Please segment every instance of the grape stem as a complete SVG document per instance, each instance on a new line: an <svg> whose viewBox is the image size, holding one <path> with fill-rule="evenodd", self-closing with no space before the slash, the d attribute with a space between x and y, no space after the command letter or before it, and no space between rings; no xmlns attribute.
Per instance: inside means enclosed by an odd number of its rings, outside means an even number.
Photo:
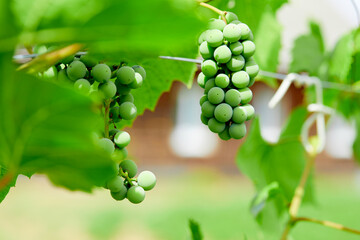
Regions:
<svg viewBox="0 0 360 240"><path fill-rule="evenodd" d="M133 181L130 177L129 177L127 172L125 172L120 168L119 172L121 176L127 180L131 186L134 186Z"/></svg>
<svg viewBox="0 0 360 240"><path fill-rule="evenodd" d="M352 233L360 235L360 231L355 229L350 228L342 225L341 224L329 221L315 219L313 218L302 217L298 217L294 219L294 223L302 221L315 223L318 224L328 227Z"/></svg>
<svg viewBox="0 0 360 240"><path fill-rule="evenodd" d="M225 18L226 12L227 11L223 11L211 5L204 2L199 1L199 5L203 7L207 8L212 11L220 15L222 19L226 24L227 22Z"/></svg>
<svg viewBox="0 0 360 240"><path fill-rule="evenodd" d="M109 115L111 99L107 100L105 100L105 105L104 118L104 122L105 126L104 133L105 138L109 138Z"/></svg>

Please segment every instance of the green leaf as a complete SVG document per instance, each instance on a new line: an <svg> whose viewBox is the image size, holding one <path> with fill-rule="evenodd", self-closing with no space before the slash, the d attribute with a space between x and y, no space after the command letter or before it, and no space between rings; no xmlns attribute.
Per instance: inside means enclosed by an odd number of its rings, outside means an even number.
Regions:
<svg viewBox="0 0 360 240"><path fill-rule="evenodd" d="M10 171L29 176L35 173L46 174L53 183L74 190L90 191L96 186L102 186L108 178L115 174L115 165L108 154L99 149L95 143L93 133L99 130L103 125L97 105L89 98L76 92L71 88L65 88L15 71L9 58L0 55L0 110L1 114L0 123L0 165Z"/></svg>
<svg viewBox="0 0 360 240"><path fill-rule="evenodd" d="M6 186L0 189L0 203L2 202L8 193L11 187L15 186L17 176L13 178L10 182L11 183L6 184ZM6 177L7 170L4 168L0 166L0 179L3 179L5 175Z"/></svg>
<svg viewBox="0 0 360 240"><path fill-rule="evenodd" d="M357 162L360 163L360 110L355 116L356 127L357 131L357 136L354 142L353 147L354 157Z"/></svg>
<svg viewBox="0 0 360 240"><path fill-rule="evenodd" d="M292 50L292 60L289 71L294 72L307 72L311 75L318 75L320 66L324 60L324 45L319 25L314 23L310 23L310 27L311 31L309 34L298 37L295 41L294 46Z"/></svg>
<svg viewBox="0 0 360 240"><path fill-rule="evenodd" d="M202 240L203 238L201 231L200 226L195 220L191 219L189 219L189 225L191 233L192 238L190 239L195 240Z"/></svg>
<svg viewBox="0 0 360 240"><path fill-rule="evenodd" d="M282 132L279 141L275 144L267 143L261 136L259 119L257 117L252 125L250 132L245 142L238 151L236 162L240 170L252 180L258 192L273 182L277 182L282 190L285 201L290 202L293 196L295 189L299 182L306 160L306 152L300 141L300 134L301 128L307 116L307 112L305 108L299 108L293 112ZM276 198L265 207L261 214L260 224L265 230L272 232L277 232L281 230L281 220L284 215L284 199ZM312 187L312 181L311 178L306 186L304 200L309 201L313 200Z"/></svg>

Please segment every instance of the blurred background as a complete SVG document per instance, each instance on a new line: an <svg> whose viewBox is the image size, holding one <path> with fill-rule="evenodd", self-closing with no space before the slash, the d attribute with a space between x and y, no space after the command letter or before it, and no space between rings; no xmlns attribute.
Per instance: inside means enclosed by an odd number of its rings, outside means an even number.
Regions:
<svg viewBox="0 0 360 240"><path fill-rule="evenodd" d="M131 156L141 168L153 171L158 177L157 187L147 194L146 200L141 205L133 205L126 202L116 202L108 196L108 192L100 189L91 194L76 192L69 192L60 188L54 188L45 177L36 175L30 180L21 176L16 187L12 189L0 208L0 239L116 239L143 240L191 239L187 221L190 217L200 223L205 239L266 239L259 229L249 210L249 204L255 192L249 180L240 173L235 161L236 153L244 140L222 141L205 126L201 122L199 100L203 93L194 80L194 85L190 90L181 83L174 83L169 92L162 95L154 112L147 111L136 120L132 128L126 128L132 138L129 150ZM317 158L315 171L316 205L306 205L301 209L301 213L310 214L315 217L324 218L359 228L358 219L360 215L360 171L352 156L352 147L356 134L355 124L339 115L333 115L328 125L325 151ZM331 49L343 34L354 28L359 24L351 1L323 0L291 0L277 12L277 17L283 28L279 72L287 73L294 40L308 31L308 20L314 20L321 25L326 46ZM268 102L276 91L263 83L259 82L253 86L254 98L252 102L259 116L263 138L270 142L276 142L285 121L291 110L303 102L303 88L292 87L280 104L274 109L268 109ZM294 239L360 239L355 235L336 231L319 226L302 223L294 229ZM360 7L360 1L356 1Z"/></svg>

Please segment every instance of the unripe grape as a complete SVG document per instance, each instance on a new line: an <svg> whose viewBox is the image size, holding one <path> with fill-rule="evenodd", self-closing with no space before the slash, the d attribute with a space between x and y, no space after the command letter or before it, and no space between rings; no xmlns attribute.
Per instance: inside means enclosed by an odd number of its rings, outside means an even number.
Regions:
<svg viewBox="0 0 360 240"><path fill-rule="evenodd" d="M246 121L248 116L247 115L245 108L242 106L238 106L234 108L233 111L232 121L235 123L239 123L240 124Z"/></svg>
<svg viewBox="0 0 360 240"><path fill-rule="evenodd" d="M110 80L109 80L105 82L100 84L98 88L104 95L105 98L108 99L113 98L115 95L117 91L117 89L115 83Z"/></svg>
<svg viewBox="0 0 360 240"><path fill-rule="evenodd" d="M257 76L255 75L257 75L259 71L259 67L256 63L251 57L246 63L244 68L247 73L249 74L250 78L253 78Z"/></svg>
<svg viewBox="0 0 360 240"><path fill-rule="evenodd" d="M126 95L130 93L131 89L132 88L130 88L126 85L121 84L118 78L117 80L116 78L115 83L117 89L117 93L120 95Z"/></svg>
<svg viewBox="0 0 360 240"><path fill-rule="evenodd" d="M145 191L149 191L149 190L153 189L156 184L156 178L154 174L150 171L144 171L140 173L137 179L138 181L139 186L141 186Z"/></svg>
<svg viewBox="0 0 360 240"><path fill-rule="evenodd" d="M200 118L201 122L206 125L208 125L209 118L208 118L202 114L201 113Z"/></svg>
<svg viewBox="0 0 360 240"><path fill-rule="evenodd" d="M72 55L68 56L64 58L60 61L60 63L67 64L72 63L70 62L75 61L75 55Z"/></svg>
<svg viewBox="0 0 360 240"><path fill-rule="evenodd" d="M220 46L223 42L223 34L220 30L216 29L211 29L213 30L208 30L208 31L206 35L206 40L211 47L216 47Z"/></svg>
<svg viewBox="0 0 360 240"><path fill-rule="evenodd" d="M235 20L230 23L236 24L240 24L242 22L238 20Z"/></svg>
<svg viewBox="0 0 360 240"><path fill-rule="evenodd" d="M246 126L243 122L242 124L232 123L229 129L229 133L231 137L235 139L239 139L243 138L246 134Z"/></svg>
<svg viewBox="0 0 360 240"><path fill-rule="evenodd" d="M127 192L127 196L126 196L128 200L132 203L137 204L141 202L145 199L145 192L143 188L139 186L133 186L129 188Z"/></svg>
<svg viewBox="0 0 360 240"><path fill-rule="evenodd" d="M223 73L219 74L218 74L215 79L215 85L221 88L225 88L229 86L230 82L230 81L229 77L225 74L221 74Z"/></svg>
<svg viewBox="0 0 360 240"><path fill-rule="evenodd" d="M252 99L252 91L248 88L245 88L237 90L240 92L241 99L241 103L244 104L249 103Z"/></svg>
<svg viewBox="0 0 360 240"><path fill-rule="evenodd" d="M86 73L86 67L82 62L78 61L74 61L68 66L67 71L67 76L68 76L70 80L74 81L76 80L84 77Z"/></svg>
<svg viewBox="0 0 360 240"><path fill-rule="evenodd" d="M224 130L220 133L218 135L220 138L221 139L226 141L231 139L231 137L229 133L229 128L227 125Z"/></svg>
<svg viewBox="0 0 360 240"><path fill-rule="evenodd" d="M217 72L218 71L218 67L215 61L211 60L206 60L202 62L201 66L201 70L204 74L205 76L210 77L214 76Z"/></svg>
<svg viewBox="0 0 360 240"><path fill-rule="evenodd" d="M203 95L200 99L200 107L204 102L208 101L207 95Z"/></svg>
<svg viewBox="0 0 360 240"><path fill-rule="evenodd" d="M63 69L59 71L57 76L58 80L58 81L63 82L71 82L71 81L68 77L66 71L66 69Z"/></svg>
<svg viewBox="0 0 360 240"><path fill-rule="evenodd" d="M238 18L236 14L232 12L226 12L225 18L227 23L231 23L233 21L238 20Z"/></svg>
<svg viewBox="0 0 360 240"><path fill-rule="evenodd" d="M224 130L226 125L224 124L226 123L220 122L214 118L210 118L212 119L209 119L208 123L208 127L211 131L215 133L219 133L223 131Z"/></svg>
<svg viewBox="0 0 360 240"><path fill-rule="evenodd" d="M207 35L209 31L210 30L205 30L207 31L202 32L199 37L198 39L198 43L199 45L205 41L206 41Z"/></svg>
<svg viewBox="0 0 360 240"><path fill-rule="evenodd" d="M214 116L215 106L216 108L216 106L212 104L208 101L204 102L201 106L201 110L203 115L206 117L210 118Z"/></svg>
<svg viewBox="0 0 360 240"><path fill-rule="evenodd" d="M255 77L252 78L251 77L249 83L247 87L249 87L253 86L253 85L255 82Z"/></svg>
<svg viewBox="0 0 360 240"><path fill-rule="evenodd" d="M82 55L80 58L80 61L84 63L86 66L87 67L91 68L95 66L97 63L97 61L93 58L88 55L88 54L84 54L86 55Z"/></svg>
<svg viewBox="0 0 360 240"><path fill-rule="evenodd" d="M115 177L109 180L106 185L108 189L112 192L118 192L122 190L122 188L126 188L123 181L122 177L118 176L115 176Z"/></svg>
<svg viewBox="0 0 360 240"><path fill-rule="evenodd" d="M140 73L136 72L135 75L135 80L131 82L128 86L133 89L136 89L141 87L143 83L143 78Z"/></svg>
<svg viewBox="0 0 360 240"><path fill-rule="evenodd" d="M208 101L213 104L217 104L221 103L224 99L225 95L224 91L220 88L218 87L214 87L210 89L208 93Z"/></svg>
<svg viewBox="0 0 360 240"><path fill-rule="evenodd" d="M128 133L124 131L120 131L116 133L114 137L114 142L119 148L123 148L127 146L130 142L131 138L129 134L130 133Z"/></svg>
<svg viewBox="0 0 360 240"><path fill-rule="evenodd" d="M229 45L229 47L233 55L240 55L243 51L243 47L242 43L241 43L237 41L238 42L234 42Z"/></svg>
<svg viewBox="0 0 360 240"><path fill-rule="evenodd" d="M111 192L111 194L112 198L118 201L120 201L126 198L127 192L128 191L126 187L122 188L119 192Z"/></svg>
<svg viewBox="0 0 360 240"><path fill-rule="evenodd" d="M114 122L116 123L120 121L121 120L120 115L120 108L117 106L113 107L112 107L109 112L110 117L113 121Z"/></svg>
<svg viewBox="0 0 360 240"><path fill-rule="evenodd" d="M210 29L217 29L221 31L223 30L226 24L223 20L219 19L211 18L209 22L208 27Z"/></svg>
<svg viewBox="0 0 360 240"><path fill-rule="evenodd" d="M211 89L214 87L215 87L215 80L216 79L212 78L207 80L205 85L205 89L204 93L207 94L210 90Z"/></svg>
<svg viewBox="0 0 360 240"><path fill-rule="evenodd" d="M231 80L233 84L236 88L244 88L248 86L250 79L249 75L244 71L240 71L233 73Z"/></svg>
<svg viewBox="0 0 360 240"><path fill-rule="evenodd" d="M230 42L237 42L241 37L241 31L240 27L236 24L230 23L224 27L223 34L224 38Z"/></svg>
<svg viewBox="0 0 360 240"><path fill-rule="evenodd" d="M246 121L247 120L249 120L253 118L255 113L255 110L253 106L249 104L244 104L246 105L241 106L245 111L247 115Z"/></svg>
<svg viewBox="0 0 360 240"><path fill-rule="evenodd" d="M116 149L114 153L111 156L113 160L117 163L120 163L127 158L128 154L128 152L126 148L122 148L124 149Z"/></svg>
<svg viewBox="0 0 360 240"><path fill-rule="evenodd" d="M120 105L125 102L130 102L134 103L134 98L132 94L130 93L129 93L125 95L122 95L118 98L117 99L118 104Z"/></svg>
<svg viewBox="0 0 360 240"><path fill-rule="evenodd" d="M239 91L235 89L231 89L227 91L225 95L225 102L231 106L234 107L238 106L241 102L242 100L241 95Z"/></svg>
<svg viewBox="0 0 360 240"><path fill-rule="evenodd" d="M226 45L222 45L218 47L217 47L214 52L214 57L217 62L222 63L226 63L231 59L232 53L231 55L231 51Z"/></svg>
<svg viewBox="0 0 360 240"><path fill-rule="evenodd" d="M204 59L211 59L213 56L214 52L214 48L213 48L209 45L207 41L204 41L199 47L199 51L201 55Z"/></svg>
<svg viewBox="0 0 360 240"><path fill-rule="evenodd" d="M132 68L128 66L123 66L118 69L116 74L118 79L120 83L125 85L129 84L135 80L135 70Z"/></svg>
<svg viewBox="0 0 360 240"><path fill-rule="evenodd" d="M135 65L131 67L135 70L134 71L138 73L142 76L142 80L145 80L146 78L146 71L143 67L138 65Z"/></svg>
<svg viewBox="0 0 360 240"><path fill-rule="evenodd" d="M242 55L246 58L249 58L254 55L255 51L256 48L254 43L252 41L248 40L247 40L243 42L242 43L243 47L243 51Z"/></svg>
<svg viewBox="0 0 360 240"><path fill-rule="evenodd" d="M119 166L120 166L121 169L125 172L127 172L129 177L131 178L135 177L135 176L137 172L137 166L135 162L131 160L125 160L121 162Z"/></svg>
<svg viewBox="0 0 360 240"><path fill-rule="evenodd" d="M198 75L197 80L198 85L202 88L205 88L205 85L207 78L201 71Z"/></svg>
<svg viewBox="0 0 360 240"><path fill-rule="evenodd" d="M240 27L241 31L241 36L240 40L245 40L249 39L251 31L249 27L245 24L243 23L239 23L238 26Z"/></svg>
<svg viewBox="0 0 360 240"><path fill-rule="evenodd" d="M109 132L109 136L112 140L113 138L117 132L120 132L120 130L115 128L113 130L112 128Z"/></svg>
<svg viewBox="0 0 360 240"><path fill-rule="evenodd" d="M233 112L233 110L231 106L225 103L222 103L217 106L216 107L214 113L215 118L220 122L224 122L224 123L228 121L232 118Z"/></svg>
<svg viewBox="0 0 360 240"><path fill-rule="evenodd" d="M84 79L78 79L80 80L76 80L76 82L74 84L74 88L80 92L85 94L89 93L91 85L90 84L88 80Z"/></svg>
<svg viewBox="0 0 360 240"><path fill-rule="evenodd" d="M137 109L135 105L133 103L129 102L124 102L126 103L122 103L119 107L119 111L121 118L125 119L126 120L130 120L134 119L137 115Z"/></svg>
<svg viewBox="0 0 360 240"><path fill-rule="evenodd" d="M106 152L110 154L112 154L114 152L115 148L113 143L110 139L106 138L102 138L98 140L98 144L100 148L104 150Z"/></svg>
<svg viewBox="0 0 360 240"><path fill-rule="evenodd" d="M233 71L233 72L242 70L245 64L245 60L243 56L241 55L237 55L239 56L233 56L230 60L226 65L229 70Z"/></svg>

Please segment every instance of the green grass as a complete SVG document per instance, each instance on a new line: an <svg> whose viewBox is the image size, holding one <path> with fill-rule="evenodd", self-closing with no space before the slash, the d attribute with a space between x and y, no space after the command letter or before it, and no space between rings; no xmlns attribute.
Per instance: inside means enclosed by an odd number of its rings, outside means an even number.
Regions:
<svg viewBox="0 0 360 240"><path fill-rule="evenodd" d="M46 179L39 177L29 180L21 178L16 187L10 193L0 207L0 239L12 240L19 239L96 239L165 240L190 239L188 221L190 217L200 224L204 237L211 240L244 239L245 233L248 240L267 240L266 235L262 234L249 211L249 203L254 193L252 186L246 178L238 176L229 176L209 171L205 172L194 171L190 173L173 176L158 176L158 186L152 191L148 192L145 201L139 205L133 205L126 201L117 202L112 199L106 190L99 189L91 195L78 192L71 192L51 186ZM302 215L335 221L360 230L360 224L358 220L360 215L360 190L356 188L353 177L344 175L323 175L316 179L317 201L315 205L304 206L301 210ZM360 237L352 234L342 232L309 223L299 223L292 232L294 239L318 239L337 240L342 239L351 240L360 239Z"/></svg>

